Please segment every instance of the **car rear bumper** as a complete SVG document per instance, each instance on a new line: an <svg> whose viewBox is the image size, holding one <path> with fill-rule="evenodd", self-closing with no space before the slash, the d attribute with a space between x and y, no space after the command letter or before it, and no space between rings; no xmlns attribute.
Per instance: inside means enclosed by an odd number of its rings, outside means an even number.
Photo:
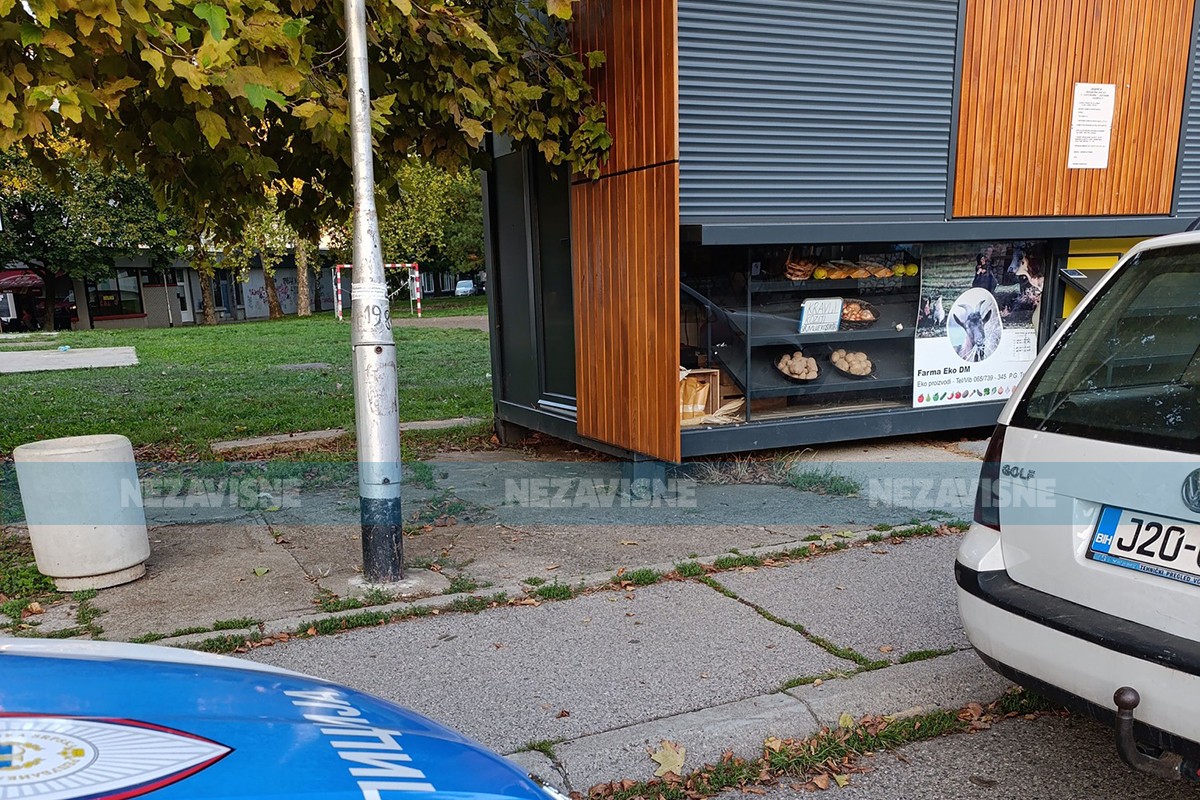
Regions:
<svg viewBox="0 0 1200 800"><path fill-rule="evenodd" d="M960 561L955 564L960 616L969 639L986 663L1013 680L1111 725L1115 717L1114 692L1125 685L1136 688L1142 696L1135 732L1140 739L1189 757L1200 757L1200 681L1200 644L1090 609L1014 582L1003 569L978 571Z"/></svg>

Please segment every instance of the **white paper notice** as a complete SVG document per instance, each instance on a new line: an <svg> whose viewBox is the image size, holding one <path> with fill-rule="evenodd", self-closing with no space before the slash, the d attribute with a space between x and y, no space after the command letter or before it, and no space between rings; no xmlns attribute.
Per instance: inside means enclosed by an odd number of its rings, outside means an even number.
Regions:
<svg viewBox="0 0 1200 800"><path fill-rule="evenodd" d="M1068 165L1068 169L1104 169L1108 168L1112 124L1114 115L1116 86L1111 84L1075 83Z"/></svg>
<svg viewBox="0 0 1200 800"><path fill-rule="evenodd" d="M810 298L803 302L798 332L802 334L834 332L839 329L843 305L843 300L839 298Z"/></svg>

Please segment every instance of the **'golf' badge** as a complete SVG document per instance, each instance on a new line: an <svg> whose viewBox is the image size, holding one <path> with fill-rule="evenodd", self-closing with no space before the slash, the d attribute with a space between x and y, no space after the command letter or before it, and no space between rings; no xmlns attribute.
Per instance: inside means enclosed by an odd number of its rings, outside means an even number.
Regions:
<svg viewBox="0 0 1200 800"><path fill-rule="evenodd" d="M198 772L232 752L230 748L190 734L128 720L99 720L44 716L0 716L0 800L74 800L78 798L135 797L176 782Z"/></svg>

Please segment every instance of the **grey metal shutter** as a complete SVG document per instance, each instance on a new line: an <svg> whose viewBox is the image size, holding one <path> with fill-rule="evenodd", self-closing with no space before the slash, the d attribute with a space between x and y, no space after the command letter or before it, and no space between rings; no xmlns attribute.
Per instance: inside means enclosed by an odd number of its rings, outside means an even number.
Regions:
<svg viewBox="0 0 1200 800"><path fill-rule="evenodd" d="M1193 217L1200 216L1200 85L1196 85L1200 77L1200 47L1193 46L1193 58L1188 78L1189 84L1188 103L1184 110L1184 137L1180 154L1180 180L1178 194L1178 217Z"/></svg>
<svg viewBox="0 0 1200 800"><path fill-rule="evenodd" d="M959 0L679 0L681 223L726 219L888 217L946 218Z"/></svg>

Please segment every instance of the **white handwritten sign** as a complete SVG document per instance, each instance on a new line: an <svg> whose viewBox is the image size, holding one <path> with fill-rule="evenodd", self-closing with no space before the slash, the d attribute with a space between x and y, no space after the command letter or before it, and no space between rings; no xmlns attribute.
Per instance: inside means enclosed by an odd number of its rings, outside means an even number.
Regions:
<svg viewBox="0 0 1200 800"><path fill-rule="evenodd" d="M1112 128L1115 106L1116 85L1111 84L1075 83L1068 163L1068 169L1104 169L1108 167Z"/></svg>
<svg viewBox="0 0 1200 800"><path fill-rule="evenodd" d="M836 332L839 328L841 320L843 304L843 298L811 298L803 301L798 332L802 334Z"/></svg>

